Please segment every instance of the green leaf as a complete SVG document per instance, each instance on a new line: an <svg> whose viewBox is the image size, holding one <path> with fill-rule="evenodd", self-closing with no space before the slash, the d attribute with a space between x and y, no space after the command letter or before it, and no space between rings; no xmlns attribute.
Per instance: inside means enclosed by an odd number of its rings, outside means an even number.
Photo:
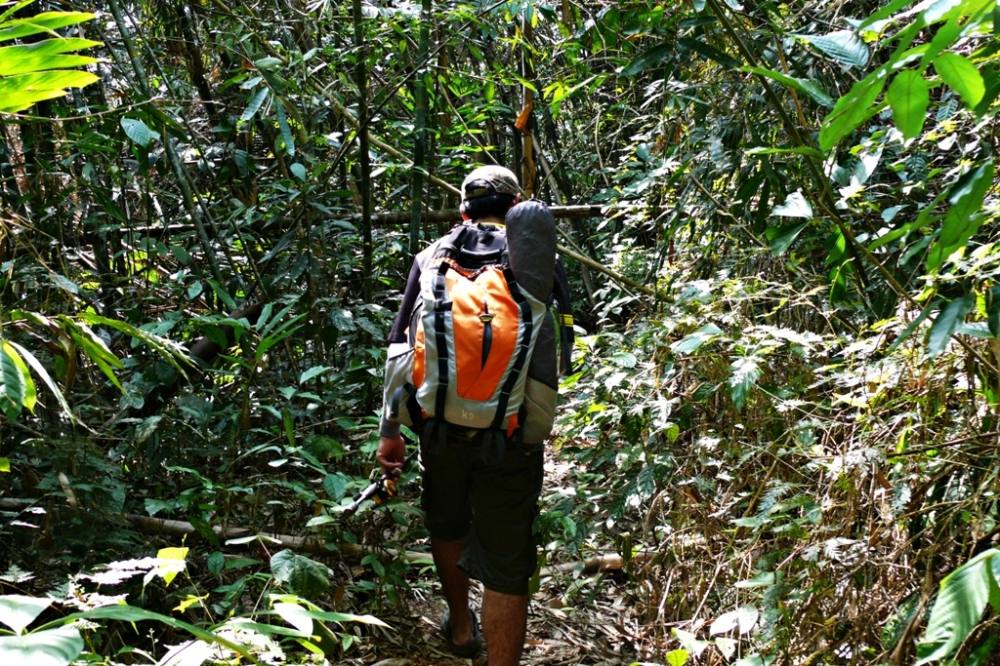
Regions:
<svg viewBox="0 0 1000 666"><path fill-rule="evenodd" d="M42 380L55 397L64 414L72 421L77 421L76 417L73 413L67 401L59 387L54 381L44 367L35 356L22 346L12 341L8 343L16 349L24 360L35 372Z"/></svg>
<svg viewBox="0 0 1000 666"><path fill-rule="evenodd" d="M120 123L127 137L135 143L144 148L148 148L153 143L161 139L160 133L149 128L141 119L122 117Z"/></svg>
<svg viewBox="0 0 1000 666"><path fill-rule="evenodd" d="M887 69L883 67L854 84L848 92L838 100L834 107L824 119L819 136L820 150L828 151L835 147L839 142L876 113L877 107L875 103L885 84Z"/></svg>
<svg viewBox="0 0 1000 666"><path fill-rule="evenodd" d="M30 374L28 367L18 351L10 342L3 341L4 350L8 353L22 378L23 390L22 405L33 413L37 402L37 393L35 384Z"/></svg>
<svg viewBox="0 0 1000 666"><path fill-rule="evenodd" d="M844 64L855 67L864 67L868 62L870 54L866 44L851 30L841 30L822 35L807 35L799 34L795 36L810 44L832 58Z"/></svg>
<svg viewBox="0 0 1000 666"><path fill-rule="evenodd" d="M781 147L769 147L764 146L746 149L745 154L750 155L770 155L775 154L779 155L788 154L811 156L819 158L823 158L823 153L817 149L809 146Z"/></svg>
<svg viewBox="0 0 1000 666"><path fill-rule="evenodd" d="M26 109L38 101L60 97L67 94L67 88L86 86L98 80L96 75L86 71L68 70L43 71L0 78L0 112L13 113Z"/></svg>
<svg viewBox="0 0 1000 666"><path fill-rule="evenodd" d="M673 650L667 653L665 658L668 666L684 666L689 659L690 653L686 650L682 648Z"/></svg>
<svg viewBox="0 0 1000 666"><path fill-rule="evenodd" d="M10 628L14 633L19 634L37 618L52 603L52 599L26 596L22 595L2 595L0 599L0 622ZM0 663L4 663L1 659Z"/></svg>
<svg viewBox="0 0 1000 666"><path fill-rule="evenodd" d="M779 227L772 227L767 229L766 234L772 255L781 256L786 252L801 232L810 224L807 222L794 223Z"/></svg>
<svg viewBox="0 0 1000 666"><path fill-rule="evenodd" d="M987 315L988 329L992 336L1000 339L1000 284L996 284L989 289L986 293L985 302Z"/></svg>
<svg viewBox="0 0 1000 666"><path fill-rule="evenodd" d="M8 345L5 341L0 348L0 410L12 421L20 412L24 405L25 389L23 378L18 365L15 361L13 350L8 351Z"/></svg>
<svg viewBox="0 0 1000 666"><path fill-rule="evenodd" d="M265 101L269 93L269 89L265 87L257 91L251 99L240 118L240 122L249 122L257 113Z"/></svg>
<svg viewBox="0 0 1000 666"><path fill-rule="evenodd" d="M771 215L776 216L790 217L810 219L813 217L813 211L811 206L804 196L801 189L788 195L783 203L777 206L772 210Z"/></svg>
<svg viewBox="0 0 1000 666"><path fill-rule="evenodd" d="M828 107L834 106L834 101L818 83L812 80L793 77L778 71L761 67L751 66L743 66L740 71L753 73L773 80L807 95L819 104Z"/></svg>
<svg viewBox="0 0 1000 666"><path fill-rule="evenodd" d="M702 41L691 38L681 38L677 40L677 45L683 50L688 50L693 51L706 58L714 61L726 68L735 68L739 67L739 62L734 58Z"/></svg>
<svg viewBox="0 0 1000 666"><path fill-rule="evenodd" d="M941 312L932 326L929 334L928 353L931 357L935 357L944 350L959 324L962 322L974 303L973 295L965 295L950 302Z"/></svg>
<svg viewBox="0 0 1000 666"><path fill-rule="evenodd" d="M731 374L728 381L731 391L731 397L737 409L742 409L746 402L750 391L762 374L759 364L759 358L752 356L737 357L731 364Z"/></svg>
<svg viewBox="0 0 1000 666"><path fill-rule="evenodd" d="M949 202L952 204L947 213L937 241L928 254L926 265L928 271L932 271L939 266L955 251L965 246L986 219L982 209L985 196L992 184L995 171L991 158L977 167L968 171L960 177L949 193Z"/></svg>
<svg viewBox="0 0 1000 666"><path fill-rule="evenodd" d="M270 565L272 573L276 582L286 585L290 591L307 598L318 598L330 588L330 578L332 571L325 565L285 549L272 556L270 560Z"/></svg>
<svg viewBox="0 0 1000 666"><path fill-rule="evenodd" d="M289 169L293 176L300 181L305 182L307 175L307 171L305 166L298 162L296 162L290 165Z"/></svg>
<svg viewBox="0 0 1000 666"><path fill-rule="evenodd" d="M0 457L0 473L10 473L11 469L10 459L6 457Z"/></svg>
<svg viewBox="0 0 1000 666"><path fill-rule="evenodd" d="M349 478L339 472L335 472L327 475L324 479L323 484L323 488L332 500L337 501L344 497L348 486Z"/></svg>
<svg viewBox="0 0 1000 666"><path fill-rule="evenodd" d="M155 621L175 629L183 630L201 640L211 644L218 644L252 661L250 653L246 648L220 635L192 624L175 619L171 617L136 607L125 605L109 605L86 611L72 614L46 625L43 629L56 625L61 625L73 622L80 619L89 620L117 620L126 622Z"/></svg>
<svg viewBox="0 0 1000 666"><path fill-rule="evenodd" d="M933 62L935 69L942 80L958 94L969 108L974 109L983 97L985 93L985 83L983 77L973 64L963 56L953 53L945 53L938 56Z"/></svg>
<svg viewBox="0 0 1000 666"><path fill-rule="evenodd" d="M657 66L673 54L674 49L672 44L660 44L649 49L638 56L634 59L622 70L621 75L624 77L634 77L651 67Z"/></svg>
<svg viewBox="0 0 1000 666"><path fill-rule="evenodd" d="M276 149L282 150L290 157L294 155L295 151L295 142L287 121L286 112L283 104L279 103L274 106L279 126L279 134L281 142L281 146L276 146Z"/></svg>
<svg viewBox="0 0 1000 666"><path fill-rule="evenodd" d="M274 608L275 612L298 632L300 636L306 638L312 635L313 631L313 619L306 608L294 603L275 603Z"/></svg>
<svg viewBox="0 0 1000 666"><path fill-rule="evenodd" d="M21 636L0 637L0 664L22 664L34 666L65 666L73 662L84 649L84 642L77 628L71 627L61 627L53 629L36 632Z"/></svg>
<svg viewBox="0 0 1000 666"><path fill-rule="evenodd" d="M0 76L10 76L48 70L69 68L97 63L97 58L78 55L62 55L69 52L100 46L101 42L78 38L56 38L41 41L33 44L17 45L0 48Z"/></svg>
<svg viewBox="0 0 1000 666"><path fill-rule="evenodd" d="M913 138L919 136L923 127L929 102L929 92L927 83L920 72L915 70L905 70L896 75L889 87L887 93L887 100L892 110L894 122L905 138Z"/></svg>
<svg viewBox="0 0 1000 666"><path fill-rule="evenodd" d="M89 21L96 18L95 14L87 12L64 12L55 11L41 13L34 16L6 21L0 25L0 42L7 41L41 33L53 33L56 29Z"/></svg>
<svg viewBox="0 0 1000 666"><path fill-rule="evenodd" d="M962 644L978 623L989 600L992 576L991 561L1000 553L997 549L989 549L956 569L941 581L938 595L932 608L924 634L917 644L917 666L948 657Z"/></svg>
<svg viewBox="0 0 1000 666"><path fill-rule="evenodd" d="M695 352L703 345L723 333L719 327L713 324L706 324L671 345L671 351L676 354L689 354Z"/></svg>

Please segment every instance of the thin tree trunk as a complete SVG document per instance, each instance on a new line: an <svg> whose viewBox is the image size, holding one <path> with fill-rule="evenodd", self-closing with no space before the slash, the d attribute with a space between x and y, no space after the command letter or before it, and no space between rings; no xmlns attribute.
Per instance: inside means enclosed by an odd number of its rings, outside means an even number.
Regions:
<svg viewBox="0 0 1000 666"><path fill-rule="evenodd" d="M425 74L418 74L414 79L413 91L416 108L413 166L411 170L411 178L410 189L411 203L409 227L409 251L413 256L419 251L421 213L426 207L424 192L424 173L426 169L426 129L428 110L427 82ZM432 0L423 0L420 23L419 48L419 60L426 63L429 46L429 32L432 8Z"/></svg>
<svg viewBox="0 0 1000 666"><path fill-rule="evenodd" d="M370 294L373 263L373 249L371 215L371 193L368 127L369 122L368 111L366 52L364 42L361 0L353 0L352 7L354 30L354 43L357 60L355 71L356 84L358 88L358 128L360 175L359 191L361 196L363 244L363 268L362 291L364 297L367 301Z"/></svg>

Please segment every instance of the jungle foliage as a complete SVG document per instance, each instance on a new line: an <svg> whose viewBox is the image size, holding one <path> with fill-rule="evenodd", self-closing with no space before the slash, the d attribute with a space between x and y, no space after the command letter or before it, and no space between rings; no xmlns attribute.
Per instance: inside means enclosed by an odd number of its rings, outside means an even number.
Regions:
<svg viewBox="0 0 1000 666"><path fill-rule="evenodd" d="M0 661L45 655L53 664L168 660L368 663L405 609L430 585L420 544L417 470L406 472L401 500L345 520L340 511L370 479L381 393L382 344L413 252L447 228L432 211L457 207L455 188L472 163L496 162L520 169L531 192L553 204L601 203L601 217L564 219L560 231L578 304L577 372L563 380L564 399L537 526L544 563L536 582L552 607L584 612L610 594L621 617L602 619L616 635L578 663L809 664L998 663L1000 599L1000 302L996 158L1000 75L1000 8L995 0L581 2L535 0L222 3L218 0L108 0L87 5L30 0L0 4L0 623ZM572 564L595 554L617 555L622 574L587 573Z"/></svg>

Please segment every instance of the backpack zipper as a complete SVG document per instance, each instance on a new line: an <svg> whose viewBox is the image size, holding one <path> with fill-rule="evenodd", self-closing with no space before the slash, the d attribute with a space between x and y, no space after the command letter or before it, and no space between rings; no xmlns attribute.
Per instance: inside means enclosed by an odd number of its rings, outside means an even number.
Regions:
<svg viewBox="0 0 1000 666"><path fill-rule="evenodd" d="M489 312L488 303L484 301L483 310L478 317L483 324L483 338L482 347L481 368L485 368L492 342L492 327L491 323L494 315Z"/></svg>

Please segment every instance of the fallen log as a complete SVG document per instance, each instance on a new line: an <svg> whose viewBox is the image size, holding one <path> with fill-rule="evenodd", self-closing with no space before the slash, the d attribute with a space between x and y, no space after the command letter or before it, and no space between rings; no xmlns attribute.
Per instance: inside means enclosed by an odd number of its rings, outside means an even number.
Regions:
<svg viewBox="0 0 1000 666"><path fill-rule="evenodd" d="M337 553L358 561L368 554L390 553L386 550L347 542L331 544L319 536L300 536L277 533L259 532L247 527L212 525L212 531L227 547L240 547L259 541L268 542L289 549L316 555L327 556ZM600 554L584 560L550 565L543 568L539 574L544 577L575 574L580 575L592 575L597 573L621 570L625 567L623 558L617 554ZM122 514L122 518L138 530L149 533L174 536L195 537L200 534L191 522L129 514ZM21 512L39 504L37 500L2 498L0 502L0 510L16 511ZM413 563L431 563L431 554L427 552L405 550L392 552L394 556ZM652 559L655 553L644 551L632 555L632 562L644 563ZM81 510L68 504L64 508L71 511Z"/></svg>

